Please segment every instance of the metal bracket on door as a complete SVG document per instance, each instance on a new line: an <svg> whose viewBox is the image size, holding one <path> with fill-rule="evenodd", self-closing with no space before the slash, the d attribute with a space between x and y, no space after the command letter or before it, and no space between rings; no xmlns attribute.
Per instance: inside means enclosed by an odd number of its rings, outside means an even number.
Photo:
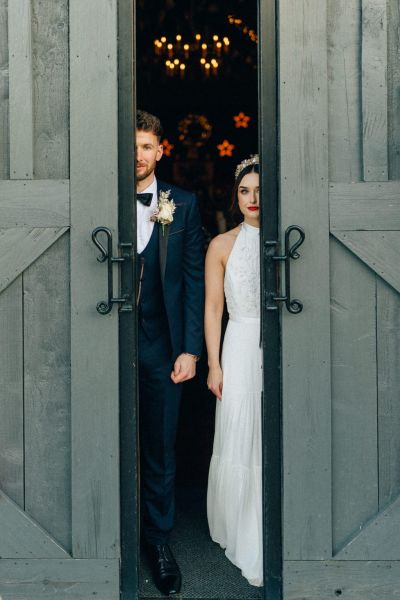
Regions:
<svg viewBox="0 0 400 600"><path fill-rule="evenodd" d="M264 241L264 254L265 258L274 261L284 262L285 266L285 295L280 294L278 291L265 291L265 309L270 311L273 310L278 310L278 302L284 302L288 311L293 314L297 314L301 312L303 308L302 302L297 299L291 299L290 276L290 259L296 260L301 257L297 250L302 244L305 238L305 234L303 229L295 224L286 229L285 234L284 251L284 255L276 255L276 246L280 243L277 241ZM290 247L290 236L293 231L297 231L299 235L299 239Z"/></svg>
<svg viewBox="0 0 400 600"><path fill-rule="evenodd" d="M114 304L120 304L120 312L133 312L133 306L131 294L126 294L122 297L114 297L113 284L113 263L122 263L125 261L133 261L132 253L133 243L119 243L118 246L120 250L120 256L116 257L112 256L112 250L113 246L112 233L110 229L106 227L101 226L94 229L92 233L92 240L101 253L96 259L102 263L107 261L108 301L99 301L96 306L97 311L103 315L110 313ZM98 236L101 232L107 236L107 248L100 242Z"/></svg>

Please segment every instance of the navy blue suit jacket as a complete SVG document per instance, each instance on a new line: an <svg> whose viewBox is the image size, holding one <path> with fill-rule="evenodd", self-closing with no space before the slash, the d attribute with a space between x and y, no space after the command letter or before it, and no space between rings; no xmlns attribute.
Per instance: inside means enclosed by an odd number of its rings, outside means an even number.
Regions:
<svg viewBox="0 0 400 600"><path fill-rule="evenodd" d="M164 228L164 234L159 224L160 262L161 276L165 307L167 315L174 360L181 352L186 352L200 356L203 344L204 286L204 241L200 215L195 195L172 185L158 180L158 192L172 190L168 198L173 200L176 207L172 223Z"/></svg>

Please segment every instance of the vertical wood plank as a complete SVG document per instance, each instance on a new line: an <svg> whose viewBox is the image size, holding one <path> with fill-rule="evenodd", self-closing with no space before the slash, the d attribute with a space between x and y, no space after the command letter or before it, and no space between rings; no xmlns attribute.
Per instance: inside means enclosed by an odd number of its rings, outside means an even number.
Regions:
<svg viewBox="0 0 400 600"><path fill-rule="evenodd" d="M389 179L400 179L400 37L399 33L400 29L400 5L398 0L388 0L388 111L389 151Z"/></svg>
<svg viewBox="0 0 400 600"><path fill-rule="evenodd" d="M24 273L24 345L25 407L25 511L69 551L71 547L71 436L70 421L71 417L70 400L70 312L69 265L69 235L65 234L30 266Z"/></svg>
<svg viewBox="0 0 400 600"><path fill-rule="evenodd" d="M68 132L69 122L69 79L68 56L68 0L60 0L53 2L44 2L40 0L32 0L32 14L33 80L35 101L34 106L34 166L35 178L49 178L54 179L69 178L69 154L68 150L69 138Z"/></svg>
<svg viewBox="0 0 400 600"><path fill-rule="evenodd" d="M363 134L363 175L365 181L384 181L388 179L388 159L387 98L387 0L362 0L362 112Z"/></svg>
<svg viewBox="0 0 400 600"><path fill-rule="evenodd" d="M330 248L331 264L332 404L332 477L333 547L335 552L370 518L374 516L378 509L377 402L376 341L376 275L337 241L332 239Z"/></svg>
<svg viewBox="0 0 400 600"><path fill-rule="evenodd" d="M23 508L24 504L24 473L23 406L23 334L22 293L22 276L20 276L7 288L0 295L0 393L0 488L15 502Z"/></svg>
<svg viewBox="0 0 400 600"><path fill-rule="evenodd" d="M361 67L359 58L361 37L360 0L328 0L328 70L329 92L329 180L335 182L349 182L362 181L362 148L360 71Z"/></svg>
<svg viewBox="0 0 400 600"><path fill-rule="evenodd" d="M117 239L118 194L117 141L117 27L116 0L70 0L70 14L71 192L71 326L72 464L72 533L73 555L77 557L115 557L119 551L119 505L118 416L118 317L116 308L107 316L100 316L96 311L96 303L105 297L107 284L106 265L96 262L97 252L91 240L91 232L97 225L106 225L113 231L115 243Z"/></svg>
<svg viewBox="0 0 400 600"><path fill-rule="evenodd" d="M0 179L9 179L9 63L8 40L8 0L0 0Z"/></svg>
<svg viewBox="0 0 400 600"><path fill-rule="evenodd" d="M400 300L399 295L389 286L378 278L377 297L377 340L378 362L378 393L379 403L378 407L379 471L379 503L381 508L394 500L400 492L400 352Z"/></svg>
<svg viewBox="0 0 400 600"><path fill-rule="evenodd" d="M301 259L292 265L292 293L304 303L304 310L300 315L294 316L282 310L282 327L284 499L284 554L286 558L306 559L331 557L331 449L329 272L328 159L327 20L327 0L281 0L280 5L280 93L281 159L281 220L283 229L294 223L305 228L306 240L301 249Z"/></svg>
<svg viewBox="0 0 400 600"><path fill-rule="evenodd" d="M16 2L9 2L8 11L9 45L9 91L10 101L9 110L10 132L10 179L33 179L33 97L32 74L32 46L31 23L31 0L20 0Z"/></svg>

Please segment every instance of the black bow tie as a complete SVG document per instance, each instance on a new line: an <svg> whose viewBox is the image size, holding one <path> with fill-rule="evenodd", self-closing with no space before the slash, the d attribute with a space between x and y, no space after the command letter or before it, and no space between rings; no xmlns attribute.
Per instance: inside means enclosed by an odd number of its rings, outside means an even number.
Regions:
<svg viewBox="0 0 400 600"><path fill-rule="evenodd" d="M150 206L152 199L153 194L151 193L138 193L136 196L137 200L141 202L142 204L146 206Z"/></svg>

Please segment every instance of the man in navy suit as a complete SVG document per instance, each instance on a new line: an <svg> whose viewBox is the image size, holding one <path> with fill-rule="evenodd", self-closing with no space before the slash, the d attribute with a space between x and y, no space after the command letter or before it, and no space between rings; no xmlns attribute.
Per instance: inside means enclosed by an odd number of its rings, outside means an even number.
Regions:
<svg viewBox="0 0 400 600"><path fill-rule="evenodd" d="M139 375L142 537L152 568L157 587L165 594L179 593L181 586L181 573L168 544L169 534L173 526L174 514L175 444L182 384L195 376L197 362L202 350L203 334L204 279L203 238L200 217L195 196L172 185L158 181L155 177L155 168L163 153L161 124L158 118L143 111L137 111L136 151L137 205L137 256L139 279L138 304L139 338Z"/></svg>

